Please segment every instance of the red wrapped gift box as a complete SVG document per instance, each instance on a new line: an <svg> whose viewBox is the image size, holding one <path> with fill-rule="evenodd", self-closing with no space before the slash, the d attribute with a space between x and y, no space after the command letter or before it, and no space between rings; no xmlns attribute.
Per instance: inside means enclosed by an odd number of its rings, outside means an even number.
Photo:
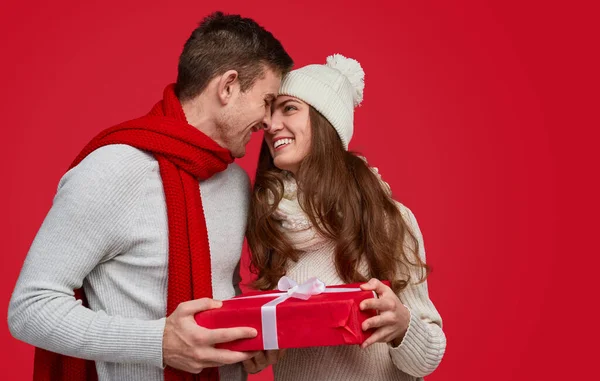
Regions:
<svg viewBox="0 0 600 381"><path fill-rule="evenodd" d="M373 291L361 291L358 284L326 287L319 281L314 278L294 288L293 280L289 292L271 291L245 295L224 301L221 308L198 313L195 317L197 323L201 326L212 329L238 327L252 327L257 329L258 333L257 337L217 345L216 347L239 351L251 351L267 349L300 348L305 347L361 344L370 336L371 331L364 332L361 327L365 320L377 314L374 310L361 311L359 307L361 301L375 297ZM282 282L291 281L284 277L280 283L280 291ZM274 307L270 305L278 302Z"/></svg>

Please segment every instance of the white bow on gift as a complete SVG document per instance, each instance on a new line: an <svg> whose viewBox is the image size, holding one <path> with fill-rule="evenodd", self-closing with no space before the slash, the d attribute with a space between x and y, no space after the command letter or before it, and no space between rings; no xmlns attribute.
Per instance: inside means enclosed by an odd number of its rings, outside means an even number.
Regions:
<svg viewBox="0 0 600 381"><path fill-rule="evenodd" d="M289 297L305 300L309 299L312 295L317 295L322 293L327 289L324 283L315 277L311 278L299 286L297 282L286 276L283 276L278 282L278 290L286 292Z"/></svg>
<svg viewBox="0 0 600 381"><path fill-rule="evenodd" d="M278 282L278 290L283 292L277 293L263 294L244 297L239 297L234 299L247 299L254 298L275 297L277 298L265 304L261 308L263 341L264 349L267 350L279 349L278 340L276 306L281 303L290 298L295 298L303 300L308 300L311 296L323 293L357 292L362 290L359 288L333 288L327 289L324 283L315 277L309 279L300 285L295 281L288 277L284 276Z"/></svg>

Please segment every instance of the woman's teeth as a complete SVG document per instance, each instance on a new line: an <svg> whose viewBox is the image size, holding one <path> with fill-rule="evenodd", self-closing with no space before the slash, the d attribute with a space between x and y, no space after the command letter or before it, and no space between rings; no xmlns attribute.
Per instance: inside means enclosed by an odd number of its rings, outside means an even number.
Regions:
<svg viewBox="0 0 600 381"><path fill-rule="evenodd" d="M294 140L295 139L286 138L284 139L280 139L274 142L273 145L274 149L276 149L281 146L292 143Z"/></svg>

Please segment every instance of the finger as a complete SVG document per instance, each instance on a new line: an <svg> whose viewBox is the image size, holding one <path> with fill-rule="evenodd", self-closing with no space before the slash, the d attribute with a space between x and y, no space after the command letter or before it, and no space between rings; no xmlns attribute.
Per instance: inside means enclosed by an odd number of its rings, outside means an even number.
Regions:
<svg viewBox="0 0 600 381"><path fill-rule="evenodd" d="M208 361L204 361L206 362L202 362L202 368L210 368L222 366L222 364L214 362Z"/></svg>
<svg viewBox="0 0 600 381"><path fill-rule="evenodd" d="M374 298L363 300L360 304L360 309L363 310L374 309L380 311L390 311L395 309L395 302L392 298L386 297L381 298Z"/></svg>
<svg viewBox="0 0 600 381"><path fill-rule="evenodd" d="M223 302L208 298L203 298L180 303L177 309L184 315L192 315L202 311L218 308L222 307L222 303Z"/></svg>
<svg viewBox="0 0 600 381"><path fill-rule="evenodd" d="M371 291L375 290L377 286L378 279L374 278L371 278L368 282L361 285L360 286L361 289Z"/></svg>
<svg viewBox="0 0 600 381"><path fill-rule="evenodd" d="M376 278L372 278L368 283L361 285L361 289L371 291L375 291L379 296L383 296L390 288L377 279Z"/></svg>
<svg viewBox="0 0 600 381"><path fill-rule="evenodd" d="M217 363L221 366L225 364L233 364L249 360L256 356L259 352L242 352L234 351L223 349L210 348L210 350L205 357L205 361L211 361Z"/></svg>
<svg viewBox="0 0 600 381"><path fill-rule="evenodd" d="M366 320L362 323L362 329L365 331L369 329L382 327L392 325L394 322L394 315L386 313L384 314L378 315L370 318Z"/></svg>
<svg viewBox="0 0 600 381"><path fill-rule="evenodd" d="M389 327L384 327L378 329L367 339L361 344L361 348L364 349L368 348L370 346L375 343L380 342L387 342L387 338L390 336L393 331L393 329Z"/></svg>
<svg viewBox="0 0 600 381"><path fill-rule="evenodd" d="M212 345L220 343L224 343L233 341L243 339L255 338L258 334L256 329L248 327L237 327L233 328L227 328L206 330L207 332L207 337L206 339L209 344Z"/></svg>

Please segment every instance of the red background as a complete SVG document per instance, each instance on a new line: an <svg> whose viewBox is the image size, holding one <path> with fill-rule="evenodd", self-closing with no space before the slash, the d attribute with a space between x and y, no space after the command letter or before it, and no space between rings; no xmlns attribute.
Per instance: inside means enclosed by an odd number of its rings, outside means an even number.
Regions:
<svg viewBox="0 0 600 381"><path fill-rule="evenodd" d="M95 3L79 1L4 1L0 4L2 143L0 162L2 176L0 229L2 236L0 300L1 379L26 380L31 378L33 348L10 337L5 320L8 301L26 252L49 207L60 177L79 150L98 130L145 113L161 95L164 85L175 80L177 59L186 38L202 17L217 9L253 17L274 33L299 65L324 61L327 55L338 52L359 59L366 72L365 102L356 112L356 132L350 148L362 152L391 185L396 197L414 211L423 230L429 263L435 268L430 280L430 295L443 316L448 342L446 357L429 380L533 380L590 379L598 346L596 298L585 294L597 288L593 277L599 251L593 239L597 234L597 141L592 130L597 129L598 39L592 25L598 18L591 8L572 1L567 4L470 1L440 2L418 1L364 2L308 0L300 2L194 1L161 2L113 0ZM261 137L253 138L247 157L238 162L253 174ZM268 371L252 380L270 380Z"/></svg>

